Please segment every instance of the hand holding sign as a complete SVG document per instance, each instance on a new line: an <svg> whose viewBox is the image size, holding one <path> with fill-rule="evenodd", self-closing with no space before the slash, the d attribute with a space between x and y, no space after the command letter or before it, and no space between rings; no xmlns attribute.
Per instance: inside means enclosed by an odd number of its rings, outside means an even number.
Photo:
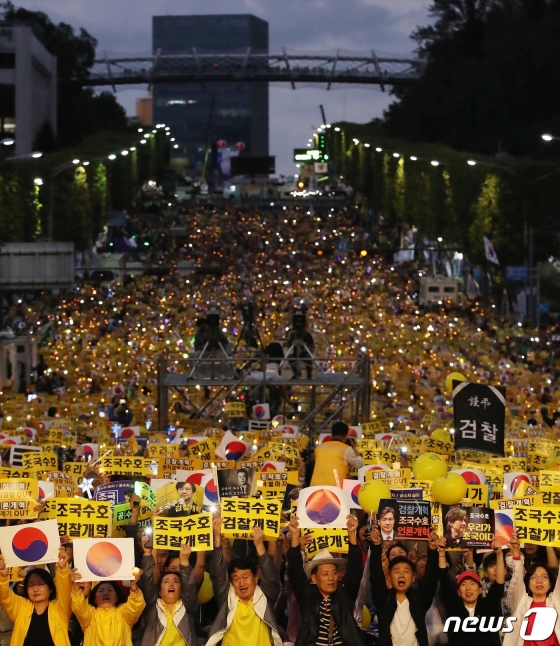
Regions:
<svg viewBox="0 0 560 646"><path fill-rule="evenodd" d="M6 565L4 556L0 553L0 576L4 578L9 576L9 570L7 566Z"/></svg>

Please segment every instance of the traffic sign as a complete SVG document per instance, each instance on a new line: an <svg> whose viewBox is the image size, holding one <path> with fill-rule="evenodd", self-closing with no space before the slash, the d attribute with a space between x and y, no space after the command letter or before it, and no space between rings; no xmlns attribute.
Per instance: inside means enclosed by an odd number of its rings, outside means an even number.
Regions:
<svg viewBox="0 0 560 646"><path fill-rule="evenodd" d="M513 281L528 281L528 266L506 266L506 270L505 274L506 280Z"/></svg>

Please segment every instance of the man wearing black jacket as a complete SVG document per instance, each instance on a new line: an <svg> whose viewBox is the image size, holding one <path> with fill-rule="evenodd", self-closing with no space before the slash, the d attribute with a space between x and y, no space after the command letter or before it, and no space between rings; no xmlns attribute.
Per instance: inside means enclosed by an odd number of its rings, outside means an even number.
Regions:
<svg viewBox="0 0 560 646"><path fill-rule="evenodd" d="M488 628L491 621L496 625L499 620L503 615L501 601L504 592L505 572L505 565L500 542L495 539L492 544L492 549L496 554L496 579L489 589L487 595L483 598L480 579L476 573L471 571L464 571L457 577L456 585L453 585L445 556L445 543L442 539L438 545L439 557L439 578L441 586L441 598L446 611L447 617L458 617L461 621L461 626L456 633L455 626L451 624L447 633L449 646L468 646L474 643L478 646L499 646L500 642L499 632L489 632ZM463 631L462 622L469 617L479 619L479 623L472 619L468 632Z"/></svg>
<svg viewBox="0 0 560 646"><path fill-rule="evenodd" d="M361 552L357 542L357 534L358 520L350 514L347 518L347 528L349 539L349 551L345 574L341 585L338 581L338 567L342 559L334 558L327 552L321 553L307 563L304 569L302 554L300 547L300 531L297 517L293 518L290 524L292 545L288 552L288 575L299 606L302 619L302 625L297 637L295 646L363 646L363 640L359 629L353 617L353 610L358 594L363 570Z"/></svg>
<svg viewBox="0 0 560 646"><path fill-rule="evenodd" d="M437 534L432 533L430 537L426 570L416 589L412 587L414 579L414 565L407 557L397 556L389 562L389 576L392 586L388 589L382 563L382 542L378 527L373 527L371 534L370 574L372 599L377 610L379 633L379 646L428 646L428 638L425 620L425 616L432 604L438 584L438 555L436 549Z"/></svg>

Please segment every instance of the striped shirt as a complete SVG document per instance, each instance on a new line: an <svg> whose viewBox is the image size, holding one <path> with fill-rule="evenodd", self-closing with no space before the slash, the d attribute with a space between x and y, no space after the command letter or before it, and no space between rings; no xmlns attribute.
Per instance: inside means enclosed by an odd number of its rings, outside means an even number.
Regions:
<svg viewBox="0 0 560 646"><path fill-rule="evenodd" d="M331 603L330 599L322 599L320 606L319 631L316 643L316 646L343 646L343 642L339 634L338 630L331 613ZM332 629L331 626L331 617L332 619Z"/></svg>

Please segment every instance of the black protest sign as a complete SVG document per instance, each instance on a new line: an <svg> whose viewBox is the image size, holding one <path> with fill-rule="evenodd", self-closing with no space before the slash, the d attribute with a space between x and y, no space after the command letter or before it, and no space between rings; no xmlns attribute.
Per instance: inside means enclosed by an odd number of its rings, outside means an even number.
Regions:
<svg viewBox="0 0 560 646"><path fill-rule="evenodd" d="M497 456L504 457L506 391L504 387L453 381L453 398L455 438L455 450L474 450Z"/></svg>
<svg viewBox="0 0 560 646"><path fill-rule="evenodd" d="M381 499L377 516L377 522L383 537L390 537L397 540L428 540L431 532L431 515L430 502L421 500L415 500Z"/></svg>

